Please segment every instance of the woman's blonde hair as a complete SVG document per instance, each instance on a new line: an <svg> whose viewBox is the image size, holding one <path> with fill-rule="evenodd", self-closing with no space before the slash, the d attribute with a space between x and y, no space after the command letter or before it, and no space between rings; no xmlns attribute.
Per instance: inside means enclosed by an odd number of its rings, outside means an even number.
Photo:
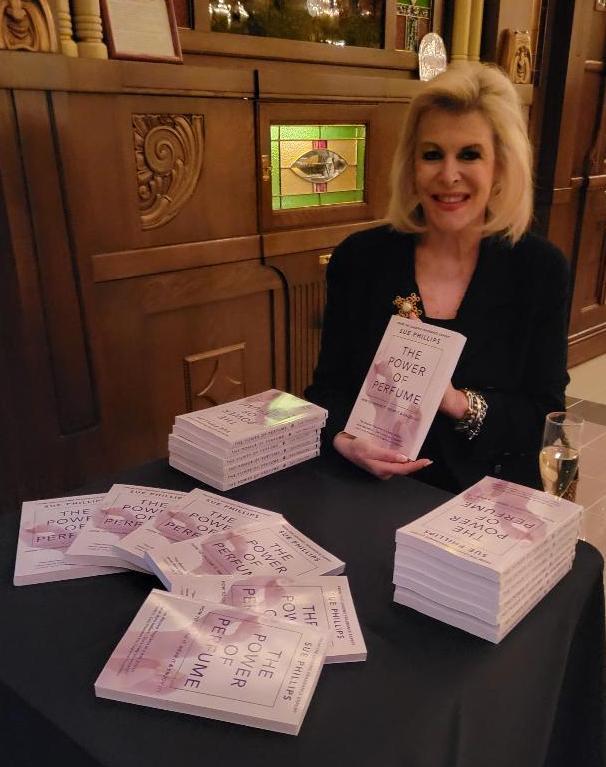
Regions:
<svg viewBox="0 0 606 767"><path fill-rule="evenodd" d="M533 214L532 154L524 118L515 88L503 72L494 66L477 63L467 63L452 67L434 79L411 102L392 166L391 179L391 195L387 218L395 228L401 231L418 233L426 231L423 214L415 188L415 157L417 132L421 116L434 108L460 114L473 111L480 112L492 127L495 152L495 184L488 205L483 232L484 236L498 233L515 243L528 228Z"/></svg>

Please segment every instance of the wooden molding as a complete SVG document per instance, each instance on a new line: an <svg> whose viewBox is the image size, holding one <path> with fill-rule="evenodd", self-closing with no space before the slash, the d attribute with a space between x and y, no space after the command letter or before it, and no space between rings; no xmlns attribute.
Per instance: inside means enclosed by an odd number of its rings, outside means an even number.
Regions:
<svg viewBox="0 0 606 767"><path fill-rule="evenodd" d="M201 174L203 153L203 115L186 115L134 114L132 119L136 160L141 226L144 230L158 228L174 218L193 194Z"/></svg>
<svg viewBox="0 0 606 767"><path fill-rule="evenodd" d="M196 354L185 356L184 361L184 370L187 412L213 406L245 396L245 368L244 363L246 343L242 342L237 344Z"/></svg>
<svg viewBox="0 0 606 767"><path fill-rule="evenodd" d="M0 48L14 51L47 52L56 52L59 48L52 14L48 4L47 0L0 0Z"/></svg>

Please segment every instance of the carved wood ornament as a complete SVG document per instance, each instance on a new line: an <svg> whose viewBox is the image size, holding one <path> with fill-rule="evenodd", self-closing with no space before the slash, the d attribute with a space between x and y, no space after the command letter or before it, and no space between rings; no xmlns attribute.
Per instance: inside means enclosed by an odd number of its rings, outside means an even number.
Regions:
<svg viewBox="0 0 606 767"><path fill-rule="evenodd" d="M132 117L136 163L140 214L142 230L160 227L175 217L193 194L201 173L203 153L203 115L137 114Z"/></svg>
<svg viewBox="0 0 606 767"><path fill-rule="evenodd" d="M51 11L46 0L0 0L0 49L32 51L33 52L56 52L58 48L57 36Z"/></svg>

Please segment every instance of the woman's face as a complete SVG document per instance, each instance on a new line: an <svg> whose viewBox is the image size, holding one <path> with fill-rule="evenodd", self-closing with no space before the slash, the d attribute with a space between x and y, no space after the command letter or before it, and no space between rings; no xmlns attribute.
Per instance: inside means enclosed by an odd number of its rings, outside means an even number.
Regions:
<svg viewBox="0 0 606 767"><path fill-rule="evenodd" d="M459 234L478 229L483 225L487 206L495 179L495 152L492 128L482 114L476 111L458 114L439 109L434 109L424 113L419 122L415 155L415 185L429 230L445 234Z"/></svg>

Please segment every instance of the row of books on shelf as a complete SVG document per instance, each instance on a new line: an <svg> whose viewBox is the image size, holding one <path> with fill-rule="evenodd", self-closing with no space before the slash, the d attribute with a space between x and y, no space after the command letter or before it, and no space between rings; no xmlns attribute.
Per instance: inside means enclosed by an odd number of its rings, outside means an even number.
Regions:
<svg viewBox="0 0 606 767"><path fill-rule="evenodd" d="M326 422L327 410L280 390L272 389L233 402L176 416L168 444L170 465L214 488L224 491L310 459L319 454L321 430Z"/></svg>

